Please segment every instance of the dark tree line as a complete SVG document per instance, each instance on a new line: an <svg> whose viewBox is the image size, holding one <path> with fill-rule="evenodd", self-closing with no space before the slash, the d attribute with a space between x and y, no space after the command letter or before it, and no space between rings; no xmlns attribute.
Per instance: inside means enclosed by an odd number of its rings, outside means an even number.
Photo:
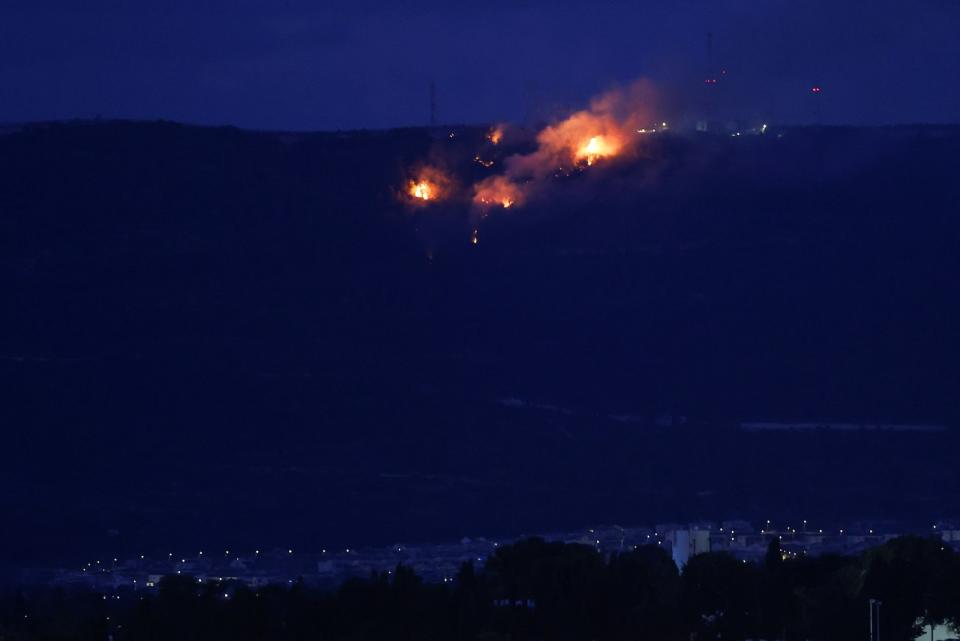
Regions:
<svg viewBox="0 0 960 641"><path fill-rule="evenodd" d="M289 587L248 588L241 585L207 585L186 576L166 576L155 595L141 597L131 594L114 601L112 596L83 592L49 591L9 596L2 601L0 640L49 639L136 641L231 641L325 639L341 641L496 641L738 641L749 639L832 641L868 640L868 600L882 600L881 619L884 641L910 641L928 624L960 625L960 557L937 540L903 536L857 557L830 556L786 558L774 540L762 564L746 563L722 552L694 556L680 573L664 549L652 545L606 557L590 547L531 539L500 547L482 568L464 563L453 583L427 584L408 567L348 581L334 591L320 591L299 583Z"/></svg>

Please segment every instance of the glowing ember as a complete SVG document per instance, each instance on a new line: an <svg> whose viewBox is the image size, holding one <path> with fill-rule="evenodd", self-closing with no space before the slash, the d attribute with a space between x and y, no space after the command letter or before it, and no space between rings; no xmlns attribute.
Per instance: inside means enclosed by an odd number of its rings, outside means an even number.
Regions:
<svg viewBox="0 0 960 641"><path fill-rule="evenodd" d="M474 202L485 207L498 206L509 208L522 200L521 187L503 176L493 176L476 184Z"/></svg>

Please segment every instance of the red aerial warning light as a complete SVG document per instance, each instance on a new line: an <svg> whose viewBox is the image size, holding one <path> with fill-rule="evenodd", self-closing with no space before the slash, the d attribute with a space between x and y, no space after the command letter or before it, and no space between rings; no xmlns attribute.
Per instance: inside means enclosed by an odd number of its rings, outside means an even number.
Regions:
<svg viewBox="0 0 960 641"><path fill-rule="evenodd" d="M811 88L811 92L815 94L819 94L822 91L820 86L816 85Z"/></svg>

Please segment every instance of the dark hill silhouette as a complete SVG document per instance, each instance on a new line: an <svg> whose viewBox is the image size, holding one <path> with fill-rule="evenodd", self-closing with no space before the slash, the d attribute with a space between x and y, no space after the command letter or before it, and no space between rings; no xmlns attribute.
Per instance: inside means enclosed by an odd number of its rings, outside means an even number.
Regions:
<svg viewBox="0 0 960 641"><path fill-rule="evenodd" d="M763 513L916 519L958 511L957 436L947 432L748 433L735 429L742 419L957 424L960 310L957 293L960 185L953 176L960 128L790 129L758 138L661 136L638 159L555 181L550 193L528 207L482 220L479 246L470 246L469 184L486 170L472 162L485 130L458 127L454 138L424 130L303 134L197 128L168 123L103 122L32 125L0 137L0 269L5 305L0 320L0 415L5 437L0 508L8 516L0 544L8 561L31 562L226 542L232 546L352 544L542 530L600 521L636 522ZM412 167L423 161L446 166L458 181L454 199L437 207L410 209L398 195ZM688 417L684 426L663 427L665 415Z"/></svg>

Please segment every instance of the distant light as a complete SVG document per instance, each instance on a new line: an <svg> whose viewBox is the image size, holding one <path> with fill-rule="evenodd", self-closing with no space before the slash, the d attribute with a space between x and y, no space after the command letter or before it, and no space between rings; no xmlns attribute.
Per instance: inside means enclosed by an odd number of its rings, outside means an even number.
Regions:
<svg viewBox="0 0 960 641"><path fill-rule="evenodd" d="M819 94L822 91L820 86L815 85L811 88L811 92L815 94Z"/></svg>
<svg viewBox="0 0 960 641"><path fill-rule="evenodd" d="M292 554L293 552L293 550L292 549L288 549L288 554Z"/></svg>

